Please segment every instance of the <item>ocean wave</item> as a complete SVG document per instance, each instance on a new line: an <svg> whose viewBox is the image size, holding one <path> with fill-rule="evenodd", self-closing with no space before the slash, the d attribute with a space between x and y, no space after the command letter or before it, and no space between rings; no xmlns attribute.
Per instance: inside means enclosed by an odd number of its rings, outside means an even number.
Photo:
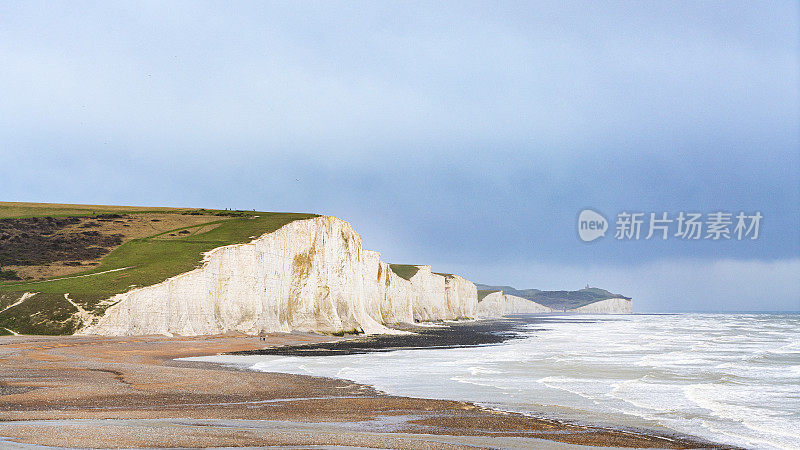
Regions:
<svg viewBox="0 0 800 450"><path fill-rule="evenodd" d="M800 316L695 314L664 316L632 316L608 322L598 317L591 322L566 320L532 326L527 337L494 346L416 351L412 354L404 350L379 354L273 359L254 365L261 370L339 377L371 385L389 394L467 400L533 414L556 411L600 421L646 427L664 427L677 432L697 435L714 441L751 448L798 448L800 424Z"/></svg>

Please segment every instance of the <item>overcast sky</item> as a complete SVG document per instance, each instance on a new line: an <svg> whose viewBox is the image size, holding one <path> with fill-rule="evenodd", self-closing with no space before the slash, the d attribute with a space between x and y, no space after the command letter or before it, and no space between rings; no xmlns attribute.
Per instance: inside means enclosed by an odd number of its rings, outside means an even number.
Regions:
<svg viewBox="0 0 800 450"><path fill-rule="evenodd" d="M587 283L635 297L636 311L737 310L800 310L800 7L797 2L396 2L19 2L0 3L0 200L201 207L313 212L335 215L351 222L368 248L380 251L389 262L431 264L436 271L456 271L477 282L549 289L578 289ZM758 240L685 241L678 238L623 240L613 237L618 212L662 213L731 211L763 214ZM585 207L603 213L613 229L603 238L586 244L577 237L577 215Z"/></svg>

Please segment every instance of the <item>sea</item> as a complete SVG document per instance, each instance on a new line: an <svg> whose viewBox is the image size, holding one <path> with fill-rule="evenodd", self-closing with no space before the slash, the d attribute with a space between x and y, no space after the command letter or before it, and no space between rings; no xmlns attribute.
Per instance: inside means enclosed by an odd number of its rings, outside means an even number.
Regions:
<svg viewBox="0 0 800 450"><path fill-rule="evenodd" d="M621 428L646 429L692 435L723 444L760 449L800 449L800 314L681 314L659 315L638 314L634 315L588 315L536 316L514 330L515 337L499 344L452 348L426 348L331 356L222 356L203 359L245 365L253 370L341 378L368 385L393 395L470 401L493 408L578 423Z"/></svg>

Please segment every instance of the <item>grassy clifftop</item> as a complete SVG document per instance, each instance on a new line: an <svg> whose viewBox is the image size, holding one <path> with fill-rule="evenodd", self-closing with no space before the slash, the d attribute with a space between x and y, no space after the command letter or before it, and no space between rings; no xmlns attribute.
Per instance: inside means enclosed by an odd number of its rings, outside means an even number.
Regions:
<svg viewBox="0 0 800 450"><path fill-rule="evenodd" d="M390 267L393 272L400 277L406 280L410 280L419 271L419 267L415 265L399 264L389 264Z"/></svg>
<svg viewBox="0 0 800 450"><path fill-rule="evenodd" d="M221 246L247 242L260 235L274 231L291 221L316 217L312 214L170 208L20 203L0 202L0 333L41 334L71 334L80 324L81 309L92 315L100 314L110 305L102 301L115 294L125 292L135 287L148 286L197 267L202 259L202 253ZM38 293L19 302L25 292Z"/></svg>
<svg viewBox="0 0 800 450"><path fill-rule="evenodd" d="M482 300L490 294L495 293L493 292L498 292L501 290L491 289L478 289L477 292L477 297L478 301Z"/></svg>

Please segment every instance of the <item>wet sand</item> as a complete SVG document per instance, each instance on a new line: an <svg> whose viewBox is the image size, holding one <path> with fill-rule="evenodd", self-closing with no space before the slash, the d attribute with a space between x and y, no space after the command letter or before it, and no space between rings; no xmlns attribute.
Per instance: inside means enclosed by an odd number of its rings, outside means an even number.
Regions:
<svg viewBox="0 0 800 450"><path fill-rule="evenodd" d="M394 327L412 333L406 334L352 336L347 339L280 346L262 349L228 352L237 355L319 356L358 354L393 351L403 349L440 348L451 348L493 344L497 344L516 337L515 328L544 320L533 316L522 316L515 318L472 321L434 323L422 325L406 325Z"/></svg>
<svg viewBox="0 0 800 450"><path fill-rule="evenodd" d="M388 396L365 386L342 380L241 370L216 364L179 361L175 358L327 342L343 342L342 338L297 333L268 335L265 342L256 337L236 335L177 338L154 336L117 338L69 336L63 337L10 336L0 338L0 448L27 448L19 443L66 447L252 447L265 446L414 448L575 448L570 444L657 448L707 448L710 444L688 437L657 435L639 431L587 427L483 409L470 403Z"/></svg>
<svg viewBox="0 0 800 450"><path fill-rule="evenodd" d="M508 340L522 337L522 327L533 325L566 321L560 314L543 315L539 314L510 316L502 319L487 319L476 321L457 321L399 326L395 328L412 333L395 335L376 335L356 336L346 339L270 347L271 348L227 352L236 355L318 356L359 354L407 349L440 348L453 348L483 345L499 344ZM568 323L585 322L593 322L589 320L577 320L572 316Z"/></svg>

